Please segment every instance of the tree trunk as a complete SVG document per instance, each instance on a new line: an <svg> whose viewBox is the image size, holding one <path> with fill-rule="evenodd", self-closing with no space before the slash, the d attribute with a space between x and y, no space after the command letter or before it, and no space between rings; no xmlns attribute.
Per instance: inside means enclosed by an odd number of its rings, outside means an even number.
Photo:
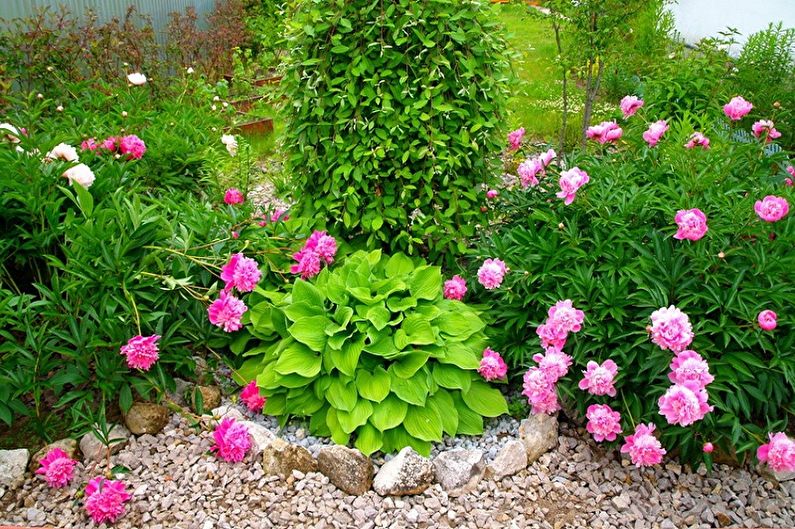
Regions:
<svg viewBox="0 0 795 529"><path fill-rule="evenodd" d="M560 35L560 28L559 23L553 16L552 21L559 58L561 62L562 84L562 117L561 127L559 135L559 144L558 149L560 158L563 158L565 154L565 142L567 129L568 115L568 97L567 74L567 69L565 61L563 61L563 52Z"/></svg>

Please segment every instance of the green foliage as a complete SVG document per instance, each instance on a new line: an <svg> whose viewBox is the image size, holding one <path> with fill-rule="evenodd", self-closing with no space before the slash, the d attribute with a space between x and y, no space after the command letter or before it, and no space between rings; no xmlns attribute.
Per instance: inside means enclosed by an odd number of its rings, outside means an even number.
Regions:
<svg viewBox="0 0 795 529"><path fill-rule="evenodd" d="M310 429L315 435L330 436L338 444L353 442L363 453L390 452L409 446L427 455L432 441L440 441L443 435L482 433L482 416L494 417L507 412L507 405L500 391L487 385L476 371L485 345L484 324L475 310L460 302L443 299L441 270L399 253L387 258L378 251L359 251L348 257L342 266L323 270L312 283L297 279L289 294L257 290L250 295L250 334L234 342L232 350L247 358L239 370L242 384L253 378L268 398L264 413L277 416L284 423L290 415L311 417Z"/></svg>
<svg viewBox="0 0 795 529"><path fill-rule="evenodd" d="M507 60L504 40L482 1L451 2L444 0L413 2L407 0L334 2L315 0L299 5L288 30L289 55L282 84L289 98L285 143L291 150L287 165L295 175L299 196L298 211L346 237L362 236L370 247L379 246L412 254L427 254L435 261L444 252L456 255L465 249L461 238L473 236L479 212L477 184L489 181L493 174L490 154L500 148L504 140L498 133L504 117Z"/></svg>
<svg viewBox="0 0 795 529"><path fill-rule="evenodd" d="M701 443L711 440L729 453L746 454L764 441L764 432L784 430L795 400L795 332L790 315L795 287L792 271L795 266L795 217L792 213L776 223L761 222L754 212L754 202L768 195L784 196L793 205L793 188L784 185L786 154L769 154L761 141L736 142L724 124L683 111L683 119L670 122L670 128L656 148L648 148L640 137L646 126L642 118L657 120L644 109L627 122L619 149L597 147L598 151L566 160L567 167L576 165L590 174L590 182L580 189L571 206L555 197L557 169L536 188L502 192L493 229L484 230L479 255L504 259L511 270L500 290L482 293L494 319L491 346L501 351L516 375L533 364L530 356L542 351L535 330L545 320L547 309L559 300L568 299L587 316L581 332L571 334L564 350L574 357L574 365L559 386L563 402L568 402L582 416L589 403L608 403L622 412L624 433L631 431L633 423L655 421L660 427L664 447L690 461L701 458ZM686 428L664 424L656 403L670 383L666 375L673 355L652 344L646 330L652 311L674 304L688 314L696 336L691 347L707 359L716 380L707 388L714 410L702 421ZM620 366L617 399L592 396L576 388L587 360L604 361L610 357ZM676 210L699 208L707 215L709 232L698 242L674 240ZM711 140L710 150L686 150L682 146L694 129L704 132ZM779 326L772 332L761 331L755 319L763 308L779 313Z"/></svg>

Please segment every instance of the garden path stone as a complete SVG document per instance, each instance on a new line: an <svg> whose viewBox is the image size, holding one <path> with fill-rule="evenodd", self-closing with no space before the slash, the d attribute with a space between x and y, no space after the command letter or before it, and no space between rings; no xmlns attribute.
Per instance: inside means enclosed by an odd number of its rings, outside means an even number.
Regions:
<svg viewBox="0 0 795 529"><path fill-rule="evenodd" d="M270 475L289 476L293 470L298 470L305 473L317 471L317 463L307 449L300 446L289 443L276 437L264 450L262 456L262 467L265 474Z"/></svg>
<svg viewBox="0 0 795 529"><path fill-rule="evenodd" d="M450 496L457 496L470 491L475 490L485 471L485 464L483 454L480 450L464 449L454 449L440 453L433 461L436 480Z"/></svg>
<svg viewBox="0 0 795 529"><path fill-rule="evenodd" d="M432 484L434 477L433 465L430 460L421 456L410 447L405 447L393 458L385 463L373 480L373 489L382 496L399 496L420 494Z"/></svg>
<svg viewBox="0 0 795 529"><path fill-rule="evenodd" d="M757 467L758 472L762 475L771 480L777 483L781 483L795 480L795 471L791 472L778 472L771 469L768 465L764 464L759 464Z"/></svg>
<svg viewBox="0 0 795 529"><path fill-rule="evenodd" d="M362 495L370 489L373 479L373 462L358 450L336 445L322 448L317 455L318 468L320 472L327 476L332 483L347 494L356 495Z"/></svg>
<svg viewBox="0 0 795 529"><path fill-rule="evenodd" d="M12 450L0 450L0 488L6 491L17 488L25 482L25 472L29 460L30 454L27 449L14 449Z"/></svg>
<svg viewBox="0 0 795 529"><path fill-rule="evenodd" d="M107 449L95 435L91 430L81 438L79 445L84 458L89 461L102 461L106 458ZM111 444L110 449L111 454L117 453L129 442L130 434L126 427L119 425L114 425L109 432L109 437L111 440L116 439L121 439L121 441Z"/></svg>
<svg viewBox="0 0 795 529"><path fill-rule="evenodd" d="M487 470L487 477L492 477L496 480L500 480L504 478L515 474L527 467L527 455L525 446L523 442L516 440L510 440L500 451L495 459L489 466Z"/></svg>
<svg viewBox="0 0 795 529"><path fill-rule="evenodd" d="M126 426L130 432L136 435L147 434L156 434L163 430L169 421L170 415L169 409L159 404L144 402L134 402L131 407L124 417Z"/></svg>
<svg viewBox="0 0 795 529"><path fill-rule="evenodd" d="M75 459L78 457L78 443L75 439L65 438L46 445L38 451L32 456L28 467L31 472L35 472L40 466L40 462L47 454L51 450L55 448L59 448L65 452L70 458Z"/></svg>
<svg viewBox="0 0 795 529"><path fill-rule="evenodd" d="M519 427L519 436L525 446L528 464L532 464L543 454L557 446L558 440L558 422L557 417L545 414L535 414L522 421Z"/></svg>

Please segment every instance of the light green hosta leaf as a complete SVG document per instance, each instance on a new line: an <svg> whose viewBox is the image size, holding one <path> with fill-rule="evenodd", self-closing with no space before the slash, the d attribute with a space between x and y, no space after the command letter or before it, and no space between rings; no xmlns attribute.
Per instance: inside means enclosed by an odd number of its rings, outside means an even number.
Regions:
<svg viewBox="0 0 795 529"><path fill-rule="evenodd" d="M337 418L341 428L346 433L352 433L359 427L365 424L373 412L373 406L370 401L363 399L359 399L353 409L349 412L338 410L337 413Z"/></svg>
<svg viewBox="0 0 795 529"><path fill-rule="evenodd" d="M287 395L286 405L285 410L288 414L300 416L310 416L323 407L326 401L317 398L311 391L306 391L303 386L299 388L290 390Z"/></svg>
<svg viewBox="0 0 795 529"><path fill-rule="evenodd" d="M354 312L352 308L348 306L338 306L338 307L334 314L334 320L340 325L346 328L350 321Z"/></svg>
<svg viewBox="0 0 795 529"><path fill-rule="evenodd" d="M259 356L257 357L249 358L238 368L233 376L235 380L238 384L245 385L251 380L255 379L262 371L264 367L265 360L265 356Z"/></svg>
<svg viewBox="0 0 795 529"><path fill-rule="evenodd" d="M462 369L454 365L437 363L433 367L433 377L435 382L441 387L451 389L458 389L464 391L468 391L470 387L472 379L471 372Z"/></svg>
<svg viewBox="0 0 795 529"><path fill-rule="evenodd" d="M394 312L398 312L405 311L416 306L417 304L417 298L410 296L402 297L404 296L391 296L387 301L387 306L390 311Z"/></svg>
<svg viewBox="0 0 795 529"><path fill-rule="evenodd" d="M405 333L409 344L418 345L429 345L435 343L435 338L432 327L428 321L421 316L417 315L406 316L403 322L401 328Z"/></svg>
<svg viewBox="0 0 795 529"><path fill-rule="evenodd" d="M321 357L303 345L298 343L294 343L289 347L281 352L275 366L275 371L280 374L285 375L294 373L306 377L314 377L319 373L321 364Z"/></svg>
<svg viewBox="0 0 795 529"><path fill-rule="evenodd" d="M387 277L401 277L409 274L414 270L415 266L411 259L403 253L396 253L390 257L385 266L384 270Z"/></svg>
<svg viewBox="0 0 795 529"><path fill-rule="evenodd" d="M443 312L434 304L426 302L418 305L413 313L423 317L426 321L430 321L434 319L439 316Z"/></svg>
<svg viewBox="0 0 795 529"><path fill-rule="evenodd" d="M374 290L379 294L388 296L396 292L406 291L407 285L403 281L398 278L392 278L390 279L386 279L379 281L373 283L371 287Z"/></svg>
<svg viewBox="0 0 795 529"><path fill-rule="evenodd" d="M399 352L391 336L385 332L373 336L370 340L376 339L369 345L365 345L364 350L365 351L374 355L385 357L389 357Z"/></svg>
<svg viewBox="0 0 795 529"><path fill-rule="evenodd" d="M381 304L369 306L366 315L367 320L379 331L385 327L386 327L391 317L391 313Z"/></svg>
<svg viewBox="0 0 795 529"><path fill-rule="evenodd" d="M334 276L330 276L326 286L325 292L331 302L341 307L346 306L349 300L348 290L343 279L336 275Z"/></svg>
<svg viewBox="0 0 795 529"><path fill-rule="evenodd" d="M277 416L283 415L285 413L286 401L286 395L282 394L276 394L272 395L268 395L265 406L263 410L263 413L268 415Z"/></svg>
<svg viewBox="0 0 795 529"><path fill-rule="evenodd" d="M407 446L411 446L418 453L426 457L430 456L431 443L427 441L423 441L414 437L407 432L404 427L399 426L388 431L384 432L384 445L383 449L389 451L397 451Z"/></svg>
<svg viewBox="0 0 795 529"><path fill-rule="evenodd" d="M413 273L409 281L409 289L413 297L420 299L433 300L442 294L442 279L439 267L425 266L419 266Z"/></svg>
<svg viewBox="0 0 795 529"><path fill-rule="evenodd" d="M344 381L340 376L332 379L326 394L326 398L332 406L338 410L347 411L351 411L354 407L359 399L355 384L351 381Z"/></svg>
<svg viewBox="0 0 795 529"><path fill-rule="evenodd" d="M382 448L383 444L382 435L375 427L368 423L359 428L356 432L357 437L355 443L355 447L361 451L364 455L369 456L373 453Z"/></svg>
<svg viewBox="0 0 795 529"><path fill-rule="evenodd" d="M309 423L310 433L315 436L322 437L331 437L331 431L328 426L327 421L327 413L330 408L327 404L319 410L312 414Z"/></svg>
<svg viewBox="0 0 795 529"><path fill-rule="evenodd" d="M457 433L459 421L458 414L453 398L445 389L440 389L428 398L427 405L438 413L441 419L443 431L448 435L453 436Z"/></svg>
<svg viewBox="0 0 795 529"><path fill-rule="evenodd" d="M311 305L306 302L296 302L298 303L293 303L284 309L284 312L289 319L294 322L302 318L316 316L322 316L324 312L323 306ZM267 317L268 324L270 324L270 313ZM264 313L262 317L266 317Z"/></svg>
<svg viewBox="0 0 795 529"><path fill-rule="evenodd" d="M343 345L346 341L353 333L345 332L340 332L332 336L328 337L327 344L327 350L334 350L338 351L342 349Z"/></svg>
<svg viewBox="0 0 795 529"><path fill-rule="evenodd" d="M354 341L348 341L343 344L342 349L338 351L332 350L326 353L331 360L332 365L342 373L350 377L354 377L359 360L360 355L364 346L364 337L360 336L358 340Z"/></svg>
<svg viewBox="0 0 795 529"><path fill-rule="evenodd" d="M458 415L458 426L457 430L459 434L470 435L479 435L483 433L483 421L482 416L470 409L458 395L454 395L453 397Z"/></svg>
<svg viewBox="0 0 795 529"><path fill-rule="evenodd" d="M462 343L453 342L448 345L446 354L438 359L441 363L454 365L462 369L466 369L473 370L479 368L482 355L482 351L480 354L473 349Z"/></svg>
<svg viewBox="0 0 795 529"><path fill-rule="evenodd" d="M378 404L374 405L370 421L378 430L383 431L393 428L401 424L405 417L408 407L407 403L392 395L388 395L383 401Z"/></svg>
<svg viewBox="0 0 795 529"><path fill-rule="evenodd" d="M350 438L350 434L344 432L338 420L337 411L333 408L329 408L326 415L326 422L329 430L330 430L332 439L336 444L347 445Z"/></svg>
<svg viewBox="0 0 795 529"><path fill-rule="evenodd" d="M391 391L402 400L410 404L418 406L424 406L429 390L426 373L423 371L419 371L410 378L406 379L401 378L392 373L391 380Z"/></svg>
<svg viewBox="0 0 795 529"><path fill-rule="evenodd" d="M379 366L371 373L364 370L360 370L357 375L356 381L356 385L360 396L366 399L377 402L383 401L390 392L391 384L391 377L383 368Z"/></svg>
<svg viewBox="0 0 795 529"><path fill-rule="evenodd" d="M425 365L429 357L429 353L417 351L409 354L391 365L389 371L393 373L397 376L404 379L412 377L423 365Z"/></svg>
<svg viewBox="0 0 795 529"><path fill-rule="evenodd" d="M442 437L442 422L441 418L436 410L429 406L427 407L409 406L403 425L407 432L414 437L426 441L440 441Z"/></svg>
<svg viewBox="0 0 795 529"><path fill-rule="evenodd" d="M294 284L291 295L292 295L292 304L305 302L307 304L311 307L316 307L322 311L324 307L324 297L320 290L310 283L301 279L297 279Z"/></svg>
<svg viewBox="0 0 795 529"><path fill-rule="evenodd" d="M462 397L466 405L475 412L486 417L496 417L508 412L506 401L500 391L481 381L473 381L470 388L466 393L462 393Z"/></svg>
<svg viewBox="0 0 795 529"><path fill-rule="evenodd" d="M451 312L445 312L438 316L434 321L435 325L438 325L440 331L450 337L450 339L464 340L470 336L480 331L485 327L485 323L480 319L478 315L471 311L462 309L461 311Z"/></svg>
<svg viewBox="0 0 795 529"><path fill-rule="evenodd" d="M313 316L301 318L291 325L288 330L291 336L296 340L306 345L315 351L322 352L326 344L328 338L325 332L326 326L331 322L324 316Z"/></svg>

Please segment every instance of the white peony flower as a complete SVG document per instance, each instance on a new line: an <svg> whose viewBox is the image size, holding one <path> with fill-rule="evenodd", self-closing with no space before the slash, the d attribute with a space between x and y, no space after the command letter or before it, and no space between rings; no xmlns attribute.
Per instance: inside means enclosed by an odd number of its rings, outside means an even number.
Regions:
<svg viewBox="0 0 795 529"><path fill-rule="evenodd" d="M65 143L60 143L53 148L45 157L48 160L56 160L58 159L69 162L77 161L79 158L78 154L75 148Z"/></svg>
<svg viewBox="0 0 795 529"><path fill-rule="evenodd" d="M9 141L13 143L19 143L20 141L19 137L21 133L16 127L9 123L0 123L0 133L4 134Z"/></svg>
<svg viewBox="0 0 795 529"><path fill-rule="evenodd" d="M144 74L136 72L137 73L132 73L127 75L127 79L129 83L135 86L139 86L143 85L147 82L147 78Z"/></svg>
<svg viewBox="0 0 795 529"><path fill-rule="evenodd" d="M225 134L221 136L221 142L225 145L227 150L232 157L236 156L238 148L238 143L233 135Z"/></svg>
<svg viewBox="0 0 795 529"><path fill-rule="evenodd" d="M86 165L81 163L69 169L62 174L69 180L70 185L72 185L76 182L86 188L90 187L95 180L95 176L92 170Z"/></svg>
<svg viewBox="0 0 795 529"><path fill-rule="evenodd" d="M192 67L188 67L186 70L187 75L188 74L192 74L194 73L194 69Z"/></svg>

